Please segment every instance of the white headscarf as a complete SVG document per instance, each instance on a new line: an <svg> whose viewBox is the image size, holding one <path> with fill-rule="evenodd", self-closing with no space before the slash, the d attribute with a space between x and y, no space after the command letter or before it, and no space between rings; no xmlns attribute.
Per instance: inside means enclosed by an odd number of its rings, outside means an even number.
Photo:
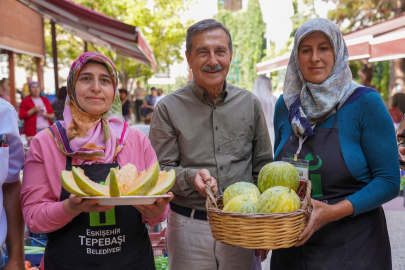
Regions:
<svg viewBox="0 0 405 270"><path fill-rule="evenodd" d="M286 105L289 111L289 120L292 126L294 133L298 136L310 136L314 134L311 126L318 124L325 120L336 112L336 108L339 109L352 94L356 88L362 86L352 80L352 76L348 61L348 51L340 30L336 24L327 19L321 18L306 21L298 30L295 36L294 45L288 64L284 85L283 97ZM298 57L299 46L301 42L307 35L317 31L319 31L325 34L333 47L335 58L335 62L330 75L325 81L320 84L314 84L306 81L303 76L300 69Z"/></svg>
<svg viewBox="0 0 405 270"><path fill-rule="evenodd" d="M267 125L269 132L272 145L274 147L274 124L273 122L275 106L277 99L272 93L272 86L271 82L269 78L265 76L259 76L256 80L253 86L252 92L257 96L261 103L262 108L265 116Z"/></svg>

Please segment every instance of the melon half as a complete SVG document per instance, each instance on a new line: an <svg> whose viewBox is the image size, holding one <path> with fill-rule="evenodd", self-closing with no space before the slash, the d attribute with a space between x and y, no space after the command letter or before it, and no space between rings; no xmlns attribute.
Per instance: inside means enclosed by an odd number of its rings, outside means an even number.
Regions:
<svg viewBox="0 0 405 270"><path fill-rule="evenodd" d="M102 185L94 182L87 177L84 173L83 169L76 167L72 167L72 173L75 181L77 185L86 195L87 196L108 196L110 195L110 191L109 186Z"/></svg>
<svg viewBox="0 0 405 270"><path fill-rule="evenodd" d="M154 189L157 183L159 176L159 164L157 160L146 172L142 172L135 181L128 185L124 188L122 188L121 192L124 196L139 195L147 195L150 191ZM125 179L120 179L120 177L117 177L118 183L121 183L121 181L125 181Z"/></svg>
<svg viewBox="0 0 405 270"><path fill-rule="evenodd" d="M63 170L61 176L61 182L64 189L70 193L79 196L89 196L81 190L76 183L74 179L73 175L71 171L67 171Z"/></svg>
<svg viewBox="0 0 405 270"><path fill-rule="evenodd" d="M149 192L148 195L162 195L166 193L171 189L175 182L176 177L175 172L173 169L168 172L165 171L161 172L160 172L158 181L154 189Z"/></svg>

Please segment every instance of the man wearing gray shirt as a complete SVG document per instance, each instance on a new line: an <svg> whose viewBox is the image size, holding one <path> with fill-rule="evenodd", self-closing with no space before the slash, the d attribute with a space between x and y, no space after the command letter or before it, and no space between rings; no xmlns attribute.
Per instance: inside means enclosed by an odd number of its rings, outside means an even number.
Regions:
<svg viewBox="0 0 405 270"><path fill-rule="evenodd" d="M251 182L257 184L258 173L262 167L273 160L271 145L265 118L259 100L250 92L227 83L226 78L232 58L232 41L228 30L223 24L211 19L197 22L187 30L186 47L186 56L194 77L192 82L165 97L156 106L151 123L150 138L151 143L156 152L162 170L174 169L176 173L176 182L171 191L175 194L168 218L166 237L170 268L174 270L191 269L226 269L251 270L254 256L254 251L219 243L213 238L207 219L205 204L206 199L205 182L211 180L211 188L214 193L218 192L222 194L229 185L241 181Z"/></svg>

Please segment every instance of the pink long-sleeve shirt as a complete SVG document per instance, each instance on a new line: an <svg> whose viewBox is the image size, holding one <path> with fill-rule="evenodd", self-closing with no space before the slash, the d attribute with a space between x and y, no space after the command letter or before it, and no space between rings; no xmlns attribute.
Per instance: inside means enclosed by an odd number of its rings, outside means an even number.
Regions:
<svg viewBox="0 0 405 270"><path fill-rule="evenodd" d="M24 167L21 195L22 208L24 217L27 227L31 232L38 233L47 233L55 231L63 227L75 217L65 212L60 199L60 195L62 187L60 179L62 170L66 169L66 157L57 147L55 142L45 130L37 134L31 142ZM147 137L140 130L130 129L129 134L121 151L118 155L117 160L121 167L129 163L134 164L139 172L149 168L157 159L156 155ZM166 219L170 207L168 203L165 211L157 217L150 219L142 216L142 221L149 223L152 227ZM72 165L76 165L76 159L72 159Z"/></svg>

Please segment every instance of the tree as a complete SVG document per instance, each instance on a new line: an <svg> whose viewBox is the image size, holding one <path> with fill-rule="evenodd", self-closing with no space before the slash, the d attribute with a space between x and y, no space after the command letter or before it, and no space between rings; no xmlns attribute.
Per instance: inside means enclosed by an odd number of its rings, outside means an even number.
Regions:
<svg viewBox="0 0 405 270"><path fill-rule="evenodd" d="M153 7L149 9L147 0L140 0L136 1L128 0L71 0L76 3L121 21L125 23L139 27L153 50L158 67L158 71L163 70L176 61L182 61L183 59L180 53L181 46L185 40L186 30L191 24L192 20L186 21L181 19L184 13L195 0L153 0ZM150 78L154 72L151 68L142 64L131 58L127 58L114 52L108 51L107 49L89 44L89 51L97 51L106 55L113 61L116 66L119 73L119 78L124 88L131 89L135 80ZM56 25L56 29L58 46L58 61L61 66L69 66L74 59L84 52L84 42L79 38ZM46 52L48 57L52 55L51 36L50 25L49 21L45 21L45 30Z"/></svg>
<svg viewBox="0 0 405 270"><path fill-rule="evenodd" d="M223 9L220 9L214 18L221 22L227 27L231 34L234 47L233 50L233 58L228 77L228 81L246 89L252 89L256 77L256 64L261 61L264 55L264 48L265 44L264 39L265 23L264 25L263 17L258 0L249 0L246 12L240 11L236 11L236 12Z"/></svg>
<svg viewBox="0 0 405 270"><path fill-rule="evenodd" d="M328 12L328 17L342 27L347 21L350 24L345 28L340 30L344 33L346 33L358 30L371 25L393 18L402 14L405 10L405 0L322 0L326 2L332 2L336 5L336 9ZM362 66L360 69L360 75L362 85L370 86L373 72L372 66L366 60L362 62ZM403 59L396 59L394 62L394 69L395 79L400 80L404 86L404 63ZM383 68L386 68L386 65L382 65Z"/></svg>

